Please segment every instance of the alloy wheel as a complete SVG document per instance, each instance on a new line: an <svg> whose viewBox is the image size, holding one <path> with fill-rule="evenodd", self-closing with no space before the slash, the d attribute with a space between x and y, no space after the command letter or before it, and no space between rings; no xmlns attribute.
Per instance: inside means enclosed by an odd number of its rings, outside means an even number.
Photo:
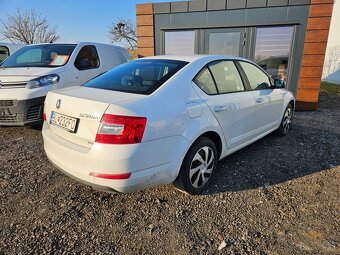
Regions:
<svg viewBox="0 0 340 255"><path fill-rule="evenodd" d="M189 174L189 177L191 185L195 188L199 188L206 184L210 177L214 168L214 153L213 151L210 147L206 146L198 150L193 159L191 163Z"/></svg>
<svg viewBox="0 0 340 255"><path fill-rule="evenodd" d="M287 108L285 114L284 113L283 124L283 129L284 133L287 133L290 128L292 120L292 110L289 106L289 108Z"/></svg>

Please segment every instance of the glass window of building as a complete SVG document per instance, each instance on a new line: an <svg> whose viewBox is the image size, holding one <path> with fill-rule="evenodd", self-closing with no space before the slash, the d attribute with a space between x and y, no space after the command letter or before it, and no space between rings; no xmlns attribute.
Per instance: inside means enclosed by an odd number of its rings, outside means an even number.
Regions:
<svg viewBox="0 0 340 255"><path fill-rule="evenodd" d="M209 54L220 55L239 56L240 54L240 44L241 32L213 32L209 33Z"/></svg>
<svg viewBox="0 0 340 255"><path fill-rule="evenodd" d="M169 31L165 32L165 52L163 52L167 55L191 55L195 53L195 31Z"/></svg>
<svg viewBox="0 0 340 255"><path fill-rule="evenodd" d="M293 35L293 26L284 26L280 27L271 27L257 28L256 33L256 41L254 58L255 62L259 65L271 75L273 79L280 79L287 80L287 73L289 61Z"/></svg>

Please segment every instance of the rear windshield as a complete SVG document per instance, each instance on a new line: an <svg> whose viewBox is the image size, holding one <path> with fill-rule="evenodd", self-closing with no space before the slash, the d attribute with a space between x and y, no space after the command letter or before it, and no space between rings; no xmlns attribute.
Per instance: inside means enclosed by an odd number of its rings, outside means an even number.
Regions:
<svg viewBox="0 0 340 255"><path fill-rule="evenodd" d="M86 83L82 86L88 87L108 90L148 95L152 93L189 62L173 60L146 59L144 60L137 60L121 65Z"/></svg>
<svg viewBox="0 0 340 255"><path fill-rule="evenodd" d="M7 68L16 67L52 67L50 68L61 66L66 64L76 46L75 44L42 44L40 45L27 46L20 49L6 59L1 65L1 67L9 67Z"/></svg>

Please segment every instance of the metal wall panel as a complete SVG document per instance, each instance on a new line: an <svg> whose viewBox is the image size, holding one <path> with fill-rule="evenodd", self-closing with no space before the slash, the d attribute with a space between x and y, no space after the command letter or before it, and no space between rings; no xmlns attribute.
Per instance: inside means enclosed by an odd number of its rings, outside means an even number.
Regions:
<svg viewBox="0 0 340 255"><path fill-rule="evenodd" d="M305 5L310 4L310 0L289 0L289 5Z"/></svg>
<svg viewBox="0 0 340 255"><path fill-rule="evenodd" d="M154 8L154 14L170 13L170 3L155 3L153 4Z"/></svg>
<svg viewBox="0 0 340 255"><path fill-rule="evenodd" d="M171 13L188 12L188 1L183 1L185 2L171 2L170 7L171 5Z"/></svg>
<svg viewBox="0 0 340 255"><path fill-rule="evenodd" d="M287 6L288 4L288 0L268 0L267 5L268 7L281 6Z"/></svg>
<svg viewBox="0 0 340 255"><path fill-rule="evenodd" d="M189 1L189 12L200 11L206 11L207 7L207 1L205 0L196 0L192 1Z"/></svg>
<svg viewBox="0 0 340 255"><path fill-rule="evenodd" d="M238 9L245 8L246 6L246 0L227 0L227 9Z"/></svg>
<svg viewBox="0 0 340 255"><path fill-rule="evenodd" d="M268 0L248 0L247 3L246 7L249 8L253 8L266 7L267 1Z"/></svg>
<svg viewBox="0 0 340 255"><path fill-rule="evenodd" d="M226 9L226 0L207 0L207 10L222 10Z"/></svg>

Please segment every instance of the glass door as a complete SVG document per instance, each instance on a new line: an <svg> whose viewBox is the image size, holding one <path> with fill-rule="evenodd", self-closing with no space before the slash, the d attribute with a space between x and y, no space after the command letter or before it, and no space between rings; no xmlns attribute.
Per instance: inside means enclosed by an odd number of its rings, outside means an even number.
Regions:
<svg viewBox="0 0 340 255"><path fill-rule="evenodd" d="M229 28L227 29L208 29L204 30L205 35L204 38L204 53L207 54L220 55L239 56L243 56L243 52L245 43L245 28Z"/></svg>

